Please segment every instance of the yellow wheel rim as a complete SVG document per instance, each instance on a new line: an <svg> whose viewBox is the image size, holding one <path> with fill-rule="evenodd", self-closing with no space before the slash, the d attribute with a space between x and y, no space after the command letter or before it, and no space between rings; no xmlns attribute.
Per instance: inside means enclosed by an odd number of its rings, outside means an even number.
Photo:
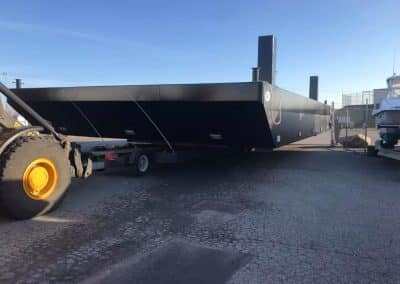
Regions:
<svg viewBox="0 0 400 284"><path fill-rule="evenodd" d="M54 191L57 183L58 177L57 171L53 162L47 159L43 158L39 158L31 162L25 170L23 176L23 187L26 194L31 198L37 200L43 200L49 197Z"/></svg>

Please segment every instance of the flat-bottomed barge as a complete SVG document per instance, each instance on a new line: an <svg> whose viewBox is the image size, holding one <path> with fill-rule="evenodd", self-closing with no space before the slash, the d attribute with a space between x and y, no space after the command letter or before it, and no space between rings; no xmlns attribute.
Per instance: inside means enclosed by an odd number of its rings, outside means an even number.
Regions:
<svg viewBox="0 0 400 284"><path fill-rule="evenodd" d="M20 97L45 118L50 121L56 129L69 135L97 136L115 138L126 138L132 141L147 143L165 143L165 139L173 146L191 145L196 146L225 146L237 148L273 148L305 138L327 130L329 122L329 107L314 100L284 90L265 82L199 84L147 85L81 87L19 89L14 90ZM29 119L29 114L26 114L16 106L17 110Z"/></svg>

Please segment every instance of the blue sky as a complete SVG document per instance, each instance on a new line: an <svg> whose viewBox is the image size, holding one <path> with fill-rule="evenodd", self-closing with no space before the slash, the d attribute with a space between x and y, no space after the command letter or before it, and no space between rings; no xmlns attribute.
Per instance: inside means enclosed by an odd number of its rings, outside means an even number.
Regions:
<svg viewBox="0 0 400 284"><path fill-rule="evenodd" d="M277 85L304 95L308 95L308 76L316 74L320 76L320 99L340 102L341 93L384 87L386 77L392 74L393 56L397 51L397 71L400 72L400 36L399 21L400 1L394 0L283 1L214 1L210 0L194 1L70 1L60 0L10 1L0 0L1 15L0 20L0 79L10 85L15 77L23 78L25 86L92 85L203 82L248 81L251 77L251 68L257 64L257 36L271 34L277 35Z"/></svg>

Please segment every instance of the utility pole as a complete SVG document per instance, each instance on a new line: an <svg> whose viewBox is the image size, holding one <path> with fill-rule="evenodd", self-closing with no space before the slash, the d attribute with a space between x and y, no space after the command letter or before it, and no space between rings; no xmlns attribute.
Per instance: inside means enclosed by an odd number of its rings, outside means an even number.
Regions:
<svg viewBox="0 0 400 284"><path fill-rule="evenodd" d="M345 138L346 136L346 142L347 140L348 135L349 121L349 109L350 108L346 107L346 133Z"/></svg>
<svg viewBox="0 0 400 284"><path fill-rule="evenodd" d="M2 72L1 74L3 78L2 80L5 85L6 83L6 78L8 74L6 73L8 72Z"/></svg>
<svg viewBox="0 0 400 284"><path fill-rule="evenodd" d="M331 107L331 147L335 147L336 145L336 139L335 135L336 133L335 129L336 129L335 117L334 102L332 102Z"/></svg>

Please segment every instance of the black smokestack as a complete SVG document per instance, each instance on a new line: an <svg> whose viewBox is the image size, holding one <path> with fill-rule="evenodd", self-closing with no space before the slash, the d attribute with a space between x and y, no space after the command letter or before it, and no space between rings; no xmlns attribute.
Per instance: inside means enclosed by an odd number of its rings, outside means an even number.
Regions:
<svg viewBox="0 0 400 284"><path fill-rule="evenodd" d="M266 81L274 85L275 85L275 80L276 48L276 39L272 34L267 36L260 36L258 43L258 58L259 78L262 81Z"/></svg>
<svg viewBox="0 0 400 284"><path fill-rule="evenodd" d="M310 76L309 94L309 98L314 100L318 101L318 76Z"/></svg>
<svg viewBox="0 0 400 284"><path fill-rule="evenodd" d="M22 80L20 79L15 79L16 89L20 89L22 85Z"/></svg>
<svg viewBox="0 0 400 284"><path fill-rule="evenodd" d="M253 67L252 70L252 81L255 82L260 81L260 69L257 67Z"/></svg>

